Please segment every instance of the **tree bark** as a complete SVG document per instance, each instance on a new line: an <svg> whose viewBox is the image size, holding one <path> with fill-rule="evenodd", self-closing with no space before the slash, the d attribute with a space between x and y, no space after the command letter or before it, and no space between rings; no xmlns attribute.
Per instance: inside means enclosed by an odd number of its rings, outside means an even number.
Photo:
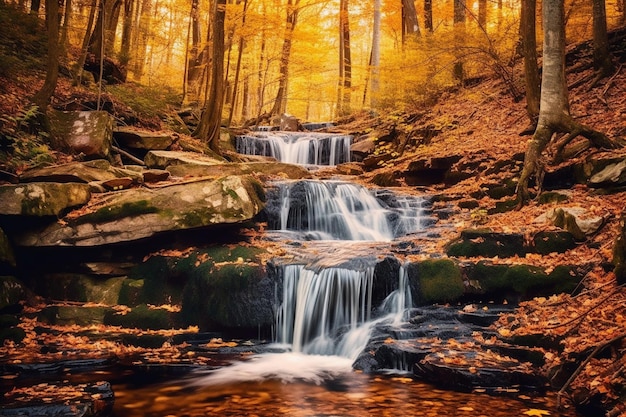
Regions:
<svg viewBox="0 0 626 417"><path fill-rule="evenodd" d="M406 38L416 37L420 36L420 30L415 5L413 0L402 0L402 36L403 34L402 41L404 45Z"/></svg>
<svg viewBox="0 0 626 417"><path fill-rule="evenodd" d="M202 113L200 122L193 134L194 137L204 140L209 144L210 149L221 156L220 144L220 129L222 116L224 92L224 65L225 41L224 37L225 13L226 0L216 0L214 9L213 33L211 84L208 100L205 104L205 109Z"/></svg>
<svg viewBox="0 0 626 417"><path fill-rule="evenodd" d="M351 86L352 76L351 53L349 18L349 0L340 0L339 33L340 37L339 76L338 99L337 104L337 116L343 116L351 113Z"/></svg>
<svg viewBox="0 0 626 417"><path fill-rule="evenodd" d="M242 35L239 40L237 61L236 65L235 76L233 84L233 92L230 111L228 121L228 126L230 126L234 115L237 96L237 92L239 87L239 82L243 52L245 45L245 40ZM245 27L246 19L246 15L248 4L248 0L244 0L243 4L242 23L241 21L242 27Z"/></svg>
<svg viewBox="0 0 626 417"><path fill-rule="evenodd" d="M372 109L377 109L379 104L380 82L379 76L380 66L381 17L381 0L374 0L373 32L371 55L370 59L371 77L370 101Z"/></svg>
<svg viewBox="0 0 626 417"><path fill-rule="evenodd" d="M279 115L286 112L289 70L289 63L291 54L292 40L293 34L297 21L299 9L298 8L300 0L288 0L287 13L285 33L283 42L279 72L279 85L275 100L270 114L274 116Z"/></svg>
<svg viewBox="0 0 626 417"><path fill-rule="evenodd" d="M620 146L601 133L577 122L570 115L565 68L565 17L563 0L544 0L542 5L543 11L543 29L544 33L543 50L543 71L541 87L540 112L536 130L532 139L528 141L523 168L517 188L518 207L523 206L530 198L528 186L531 175L535 174L537 193L540 193L543 171L542 153L550 143L555 133L568 133L568 141L579 135L586 137L597 147L614 148Z"/></svg>
<svg viewBox="0 0 626 417"><path fill-rule="evenodd" d="M78 62L75 64L73 78L74 76L73 85L75 86L80 85L82 81L82 76L86 59L88 52L89 42L92 31L94 25L96 9L97 9L97 0L92 0L91 8L90 8L87 26L83 39L81 51Z"/></svg>
<svg viewBox="0 0 626 417"><path fill-rule="evenodd" d="M48 50L46 78L42 87L34 96L32 101L39 107L40 111L44 112L57 86L59 59L59 5L58 0L45 0L46 14L46 25L48 38L47 47Z"/></svg>
<svg viewBox="0 0 626 417"><path fill-rule="evenodd" d="M465 0L454 0L454 17L453 21L454 25L455 42L457 49L461 46L463 42L466 17L466 9ZM458 52L453 68L453 76L462 84L465 78L463 64L461 56Z"/></svg>
<svg viewBox="0 0 626 417"><path fill-rule="evenodd" d="M526 109L533 131L535 128L539 114L541 78L539 72L537 55L536 32L536 0L522 0L520 25L522 52L524 59L524 72L526 96Z"/></svg>
<svg viewBox="0 0 626 417"><path fill-rule="evenodd" d="M605 0L592 0L593 18L593 50L594 68L598 74L598 79L602 78L612 73L614 69L613 63L609 49L609 44L607 31L606 8Z"/></svg>
<svg viewBox="0 0 626 417"><path fill-rule="evenodd" d="M132 22L133 22L132 18L134 13L135 0L123 0L124 9L124 13L122 27L122 35L121 40L120 55L119 57L121 65L125 66L129 63L130 59L130 55L132 38L133 27Z"/></svg>
<svg viewBox="0 0 626 417"><path fill-rule="evenodd" d="M432 33L434 28L433 25L433 17L432 4L432 0L424 0L424 25L426 30Z"/></svg>

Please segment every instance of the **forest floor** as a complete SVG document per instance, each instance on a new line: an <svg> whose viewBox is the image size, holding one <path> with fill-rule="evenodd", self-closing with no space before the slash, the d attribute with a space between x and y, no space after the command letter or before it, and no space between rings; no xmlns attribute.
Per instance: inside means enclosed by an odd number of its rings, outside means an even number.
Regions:
<svg viewBox="0 0 626 417"><path fill-rule="evenodd" d="M613 246L620 230L619 220L626 206L626 192L601 195L582 183L572 189L568 205L582 206L605 219L603 227L585 242L564 254L543 256L531 254L522 259L516 258L500 259L499 262L530 263L548 267L564 263L590 264L594 266L582 283L582 289L575 295L563 294L524 302L515 314L503 317L498 323L498 330L502 336L541 334L561 341L562 352L546 352L546 370L558 368L560 363L581 364L580 371L562 392L576 396L575 401L597 397L613 410L612 416L626 416L626 410L621 402L626 384L626 360L624 339L626 335L626 288L618 286L611 268ZM510 160L515 155L524 152L528 136L519 136L528 124L523 101L514 101L500 80L488 79L477 85L443 93L432 108L415 111L420 114L404 128L408 130L432 126L442 131L428 143L408 147L402 155L373 171L363 174L360 180L368 183L375 174L402 172L415 159L456 155L484 155L496 160ZM618 65L614 74L592 88L586 82L570 90L571 113L579 121L605 133L612 138L626 136L626 69ZM43 80L40 76L30 75L0 82L0 114L5 127L15 123L14 119L28 114L28 97ZM483 216L480 225L497 231L526 233L533 228L548 227L532 223L547 208L532 201L521 210ZM481 182L474 177L452 185L436 185L424 191L464 197L477 190ZM448 235L433 244L442 245L461 230L475 223L471 210L462 210L448 220ZM56 104L71 99L93 97L95 93L73 89L68 79L61 78L55 99ZM362 115L341 128L350 131L364 131L384 123L381 118ZM29 167L33 160L0 159L0 170L17 173ZM626 150L609 151L589 150L573 157L578 160L605 155L626 155ZM591 73L591 69L569 74L570 84L585 78ZM492 208L497 201L485 197L478 202L483 209ZM70 157L61 153L48 151L56 162L68 161ZM20 144L23 154L32 155L37 145L27 149L25 144ZM613 353L600 352L607 345L614 349ZM496 171L492 181L504 181ZM411 119L411 111L401 114L404 119ZM318 175L333 175L330 171ZM431 250L442 252L441 247Z"/></svg>

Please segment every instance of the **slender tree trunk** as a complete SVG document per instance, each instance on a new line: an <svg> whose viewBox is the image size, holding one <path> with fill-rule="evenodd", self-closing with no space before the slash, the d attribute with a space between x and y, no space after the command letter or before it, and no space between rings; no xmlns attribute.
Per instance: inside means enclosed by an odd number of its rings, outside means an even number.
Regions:
<svg viewBox="0 0 626 417"><path fill-rule="evenodd" d="M603 134L577 122L570 115L565 67L565 17L563 0L544 0L542 5L543 11L543 29L544 33L543 52L543 71L541 89L540 111L536 130L532 139L528 141L523 168L517 188L518 203L520 207L528 201L530 197L528 186L531 175L535 174L538 194L540 192L543 173L542 153L550 143L555 133L568 133L566 140L570 141L577 136L581 135L590 140L594 145L599 147L614 148L620 146Z"/></svg>
<svg viewBox="0 0 626 417"><path fill-rule="evenodd" d="M486 33L487 28L488 0L479 0L478 3L478 23L480 27L484 29L485 33Z"/></svg>
<svg viewBox="0 0 626 417"><path fill-rule="evenodd" d="M434 28L433 25L433 17L432 4L432 0L424 0L424 25L427 31L431 32L432 33Z"/></svg>
<svg viewBox="0 0 626 417"><path fill-rule="evenodd" d="M31 1L30 12L32 14L37 15L39 14L39 10L41 6L40 0L33 0ZM58 9L58 4L57 7Z"/></svg>
<svg viewBox="0 0 626 417"><path fill-rule="evenodd" d="M374 0L373 32L371 55L371 61L370 65L371 71L371 84L370 101L372 109L377 109L379 104L380 84L380 54L381 20L381 0Z"/></svg>
<svg viewBox="0 0 626 417"><path fill-rule="evenodd" d="M245 45L245 40L242 35L239 40L237 61L233 86L234 90L232 98L228 121L228 126L231 125L234 114L237 96L237 92L239 88L239 82L243 52ZM246 19L246 15L248 3L248 0L244 0L243 4L242 21L242 27L245 27Z"/></svg>
<svg viewBox="0 0 626 417"><path fill-rule="evenodd" d="M206 141L211 149L217 154L221 154L219 142L220 142L220 130L223 106L224 90L224 64L225 44L224 33L226 0L217 0L215 4L213 26L212 68L211 75L211 86L209 96L202 114L200 122L193 134L193 136Z"/></svg>
<svg viewBox="0 0 626 417"><path fill-rule="evenodd" d="M124 8L124 13L122 27L122 35L121 40L120 53L119 57L121 65L126 66L130 61L130 53L132 45L132 35L133 29L132 20L134 12L135 0L124 0L123 3Z"/></svg>
<svg viewBox="0 0 626 417"><path fill-rule="evenodd" d="M134 48L133 69L133 73L134 79L140 81L143 75L147 50L148 40L150 32L151 12L152 0L143 0L137 16L138 20L136 35L136 41L132 43Z"/></svg>
<svg viewBox="0 0 626 417"><path fill-rule="evenodd" d="M47 73L43 86L34 96L32 100L39 107L40 111L44 112L56 88L58 77L59 55L59 5L58 0L45 0L46 14L46 21L48 40Z"/></svg>
<svg viewBox="0 0 626 417"><path fill-rule="evenodd" d="M521 11L521 19L520 19L522 51L524 59L524 70L526 97L526 108L527 114L531 122L534 131L539 114L540 94L541 78L539 72L537 59L536 30L536 0L522 0Z"/></svg>
<svg viewBox="0 0 626 417"><path fill-rule="evenodd" d="M340 0L339 32L340 38L340 43L339 82L337 106L337 116L343 116L351 112L351 81L352 76L351 55L350 33L349 22L349 0Z"/></svg>
<svg viewBox="0 0 626 417"><path fill-rule="evenodd" d="M90 37L94 25L96 9L97 9L97 0L92 0L91 8L90 8L88 20L87 25L83 39L80 56L78 61L74 67L74 75L73 85L77 86L81 84L82 80L82 76L85 63L88 52Z"/></svg>
<svg viewBox="0 0 626 417"><path fill-rule="evenodd" d="M464 36L466 16L466 9L465 0L454 0L454 19L455 47L460 49L464 41ZM462 58L460 53L458 53L453 68L453 75L462 85L465 78Z"/></svg>
<svg viewBox="0 0 626 417"><path fill-rule="evenodd" d="M286 112L286 108L288 92L289 70L289 63L291 54L292 40L293 34L297 21L299 9L298 8L300 0L288 0L286 26L282 49L279 72L279 85L275 101L271 111L270 112L271 115L279 115Z"/></svg>
<svg viewBox="0 0 626 417"><path fill-rule="evenodd" d="M65 0L65 4L63 16L63 23L61 29L61 33L59 42L61 51L59 56L65 57L69 46L68 41L68 27L70 26L72 19L72 0Z"/></svg>
<svg viewBox="0 0 626 417"><path fill-rule="evenodd" d="M111 57L114 53L114 46L116 30L119 20L120 11L122 3L122 0L116 0L105 3L110 7L106 14L105 25L105 55Z"/></svg>
<svg viewBox="0 0 626 417"><path fill-rule="evenodd" d="M593 16L593 48L594 68L598 73L598 77L601 78L606 76L612 73L614 69L613 63L609 49L609 44L607 30L606 9L605 0L592 0Z"/></svg>

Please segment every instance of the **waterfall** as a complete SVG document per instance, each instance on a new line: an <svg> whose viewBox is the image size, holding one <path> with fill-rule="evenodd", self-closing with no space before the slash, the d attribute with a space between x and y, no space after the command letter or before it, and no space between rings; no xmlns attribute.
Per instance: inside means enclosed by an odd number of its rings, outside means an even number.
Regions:
<svg viewBox="0 0 626 417"><path fill-rule="evenodd" d="M405 309L412 307L411 295L407 275L404 267L400 268L398 289L392 292L385 300L381 308L385 315L374 320L370 316L372 309L372 292L374 277L374 267L367 267L361 270L352 270L338 267L326 268L317 272L309 269L302 265L283 265L284 280L282 302L276 314L277 334L279 343L292 345L293 352L299 353L323 355L334 355L354 359L359 355L368 343L373 327L385 321L396 325L401 322Z"/></svg>
<svg viewBox="0 0 626 417"><path fill-rule="evenodd" d="M238 153L249 155L257 155L273 157L282 162L303 165L326 165L331 166L350 161L350 152L351 136L329 134L310 132L255 132L247 135L238 135L235 139L235 147Z"/></svg>
<svg viewBox="0 0 626 417"><path fill-rule="evenodd" d="M382 190L372 192L366 188L355 184L336 181L298 181L276 183L277 192L268 193L268 218L269 228L275 230L305 232L305 238L309 240L347 240L370 241L390 241L396 237L420 231L424 199L410 196L396 196L388 191ZM273 212L270 207L276 207Z"/></svg>

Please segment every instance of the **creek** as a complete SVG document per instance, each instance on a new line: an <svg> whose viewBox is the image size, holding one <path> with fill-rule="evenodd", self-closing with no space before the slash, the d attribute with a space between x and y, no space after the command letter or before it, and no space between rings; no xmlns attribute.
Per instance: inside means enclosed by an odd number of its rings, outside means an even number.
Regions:
<svg viewBox="0 0 626 417"><path fill-rule="evenodd" d="M544 409L549 415L575 416L575 412L557 410L554 396L513 391L496 396L477 391L472 393L445 391L411 377L411 364L399 363L373 375L354 370L353 365L373 338L386 334L400 335L413 310L414 304L405 269L402 265L385 295L374 287L373 280L378 248L424 230L428 222L428 198L397 194L388 190L374 190L341 180L278 181L267 192L268 239L284 243L294 253L293 260L275 262L283 280L282 290L277 290L274 309L276 317L273 340L267 343L252 342L251 353L221 353L222 365L167 380L136 376L113 382L116 416L214 415L219 416L443 416L525 416ZM282 161L308 166L331 165L349 161L350 137L298 132L262 132L237 138L236 145L240 153L272 156Z"/></svg>

